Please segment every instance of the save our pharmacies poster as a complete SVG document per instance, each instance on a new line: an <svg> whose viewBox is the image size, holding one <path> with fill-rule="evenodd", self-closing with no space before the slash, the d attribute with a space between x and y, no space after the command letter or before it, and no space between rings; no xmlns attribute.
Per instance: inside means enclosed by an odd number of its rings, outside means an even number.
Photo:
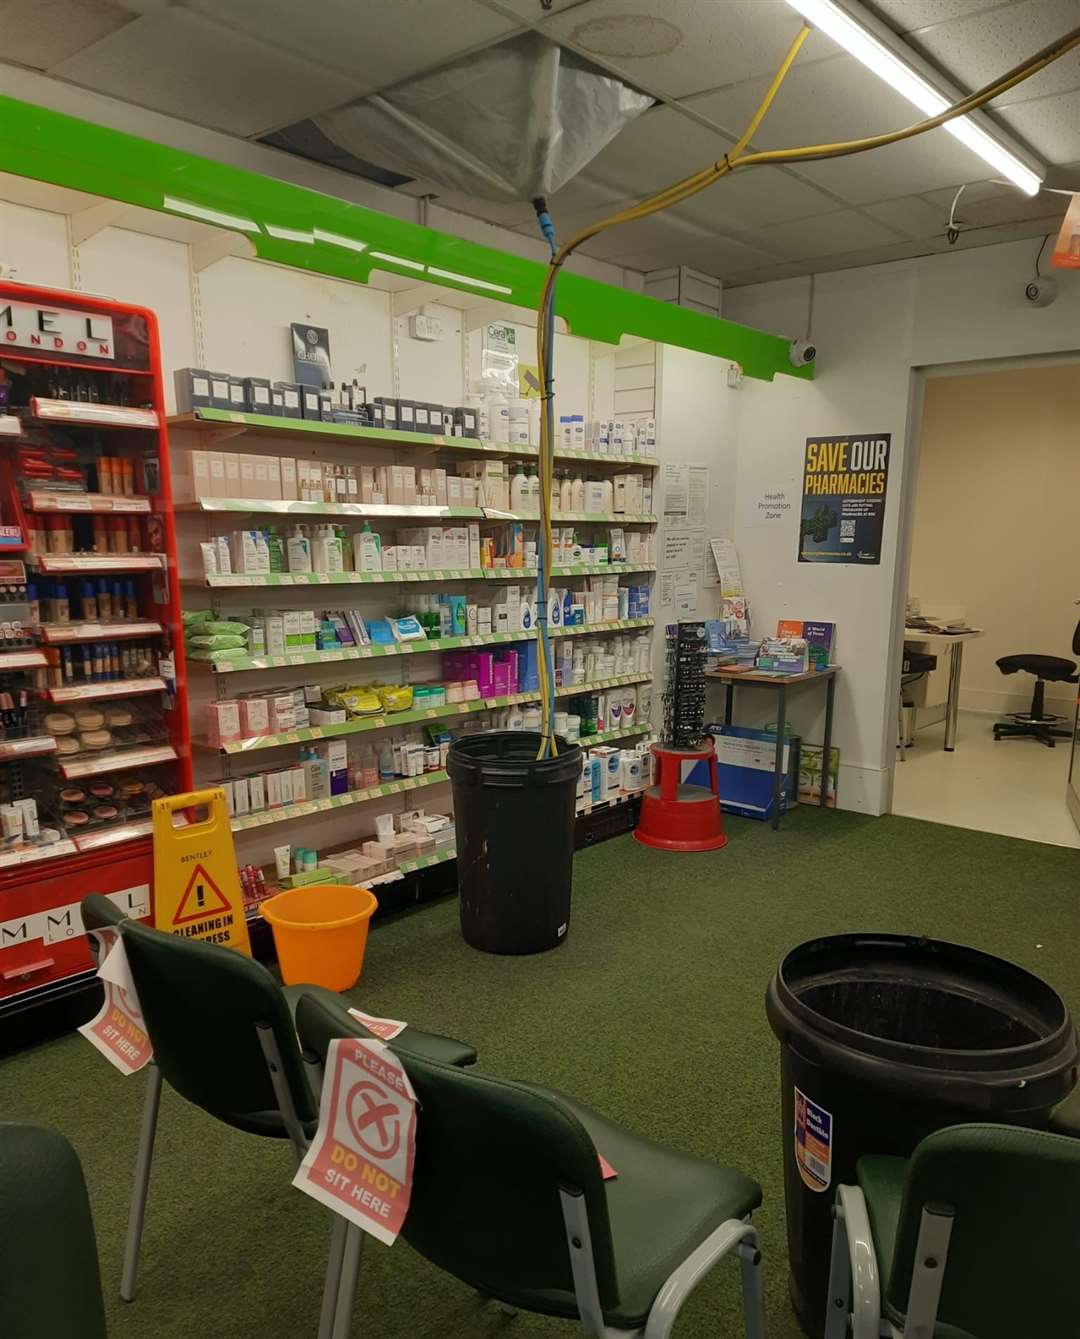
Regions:
<svg viewBox="0 0 1080 1339"><path fill-rule="evenodd" d="M798 557L798 561L865 565L880 564L891 437L887 432L844 436L816 437L806 440Z"/></svg>

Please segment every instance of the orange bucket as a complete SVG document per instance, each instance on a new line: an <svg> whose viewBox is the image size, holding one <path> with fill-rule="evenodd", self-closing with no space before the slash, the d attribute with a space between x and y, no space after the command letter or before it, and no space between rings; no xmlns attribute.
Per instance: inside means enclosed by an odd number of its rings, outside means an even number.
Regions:
<svg viewBox="0 0 1080 1339"><path fill-rule="evenodd" d="M259 904L260 915L271 924L283 983L287 985L306 984L318 985L333 991L345 991L355 984L362 971L370 918L379 905L370 889L344 885L322 884L283 891Z"/></svg>

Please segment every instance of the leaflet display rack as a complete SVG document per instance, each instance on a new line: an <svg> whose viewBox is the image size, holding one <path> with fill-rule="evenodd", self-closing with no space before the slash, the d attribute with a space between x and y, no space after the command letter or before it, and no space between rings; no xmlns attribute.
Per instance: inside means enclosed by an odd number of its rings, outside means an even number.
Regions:
<svg viewBox="0 0 1080 1339"><path fill-rule="evenodd" d="M3 282L0 286L0 817L5 818L0 852L0 1019L40 1003L72 998L94 978L78 906L90 891L109 895L134 916L151 914L153 871L150 812L153 797L190 790L192 780L173 505L157 321L148 309L73 293Z"/></svg>

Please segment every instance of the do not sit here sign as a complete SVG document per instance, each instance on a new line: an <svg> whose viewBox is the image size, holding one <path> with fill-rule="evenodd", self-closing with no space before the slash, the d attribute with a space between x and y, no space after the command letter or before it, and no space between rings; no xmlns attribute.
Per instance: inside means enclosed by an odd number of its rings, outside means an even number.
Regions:
<svg viewBox="0 0 1080 1339"><path fill-rule="evenodd" d="M292 1184L389 1246L398 1237L410 1202L415 1154L416 1099L402 1064L382 1042L372 1039L346 1038L334 1040L328 1048L318 1130Z"/></svg>

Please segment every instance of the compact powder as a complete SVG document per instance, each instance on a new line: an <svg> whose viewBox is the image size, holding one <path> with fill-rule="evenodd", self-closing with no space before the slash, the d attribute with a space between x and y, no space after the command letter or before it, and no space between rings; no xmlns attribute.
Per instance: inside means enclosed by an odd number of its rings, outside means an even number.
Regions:
<svg viewBox="0 0 1080 1339"><path fill-rule="evenodd" d="M67 713L56 712L46 714L44 721L44 727L49 734L58 736L70 734L75 728L75 719Z"/></svg>
<svg viewBox="0 0 1080 1339"><path fill-rule="evenodd" d="M75 712L75 720L80 731L96 731L101 729L105 719L103 713L94 709L81 709Z"/></svg>
<svg viewBox="0 0 1080 1339"><path fill-rule="evenodd" d="M84 811L76 810L72 810L64 814L62 821L65 827L70 828L86 825L88 822L88 816Z"/></svg>
<svg viewBox="0 0 1080 1339"><path fill-rule="evenodd" d="M77 739L69 735L57 736L57 752L61 755L68 755L77 754L80 750L80 745Z"/></svg>
<svg viewBox="0 0 1080 1339"><path fill-rule="evenodd" d="M83 746L89 749L98 750L105 748L112 742L112 738L108 730L98 729L93 729L80 734L80 740Z"/></svg>
<svg viewBox="0 0 1080 1339"><path fill-rule="evenodd" d="M125 709L111 708L107 710L106 716L107 724L111 727L126 727L131 725L133 721L133 716L131 712Z"/></svg>

